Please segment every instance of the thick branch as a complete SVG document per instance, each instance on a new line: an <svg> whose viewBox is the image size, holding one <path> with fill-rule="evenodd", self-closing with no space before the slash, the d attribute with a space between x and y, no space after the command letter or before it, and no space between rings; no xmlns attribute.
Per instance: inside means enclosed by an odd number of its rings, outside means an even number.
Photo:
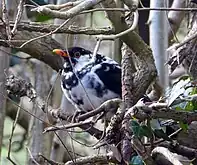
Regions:
<svg viewBox="0 0 197 165"><path fill-rule="evenodd" d="M42 38L32 42L31 43L24 46L23 48L19 49L19 50L31 55L32 57L42 61L44 62L53 68L54 70L59 71L59 70L63 65L62 66L62 61L60 57L56 56L52 53L52 50L56 48L61 48L63 49L64 47L50 36L49 36ZM29 40L33 38L37 37L41 35L41 33L36 33L25 31L20 31L11 39L16 40L20 40L18 41L25 40ZM6 41L7 38L5 30L6 29L0 28L0 36L1 40L0 41L0 45L2 45L6 47L19 47L21 44L21 42L12 42L12 45L8 44L10 43Z"/></svg>
<svg viewBox="0 0 197 165"><path fill-rule="evenodd" d="M197 112L195 111L190 112L186 111L178 111L169 107L168 107L166 103L154 103L150 105L137 105L137 104L128 110L124 118L126 119L130 119L133 117L135 117L141 120L149 119L150 118L155 119L159 118L166 119L171 119L177 121L182 121L185 123L190 123L193 121L197 121Z"/></svg>
<svg viewBox="0 0 197 165"><path fill-rule="evenodd" d="M190 159L195 159L193 158L197 159L197 150L192 148L190 148L186 146L180 145L178 144L174 145L171 143L166 141L166 142L161 143L160 146L163 146L168 148L173 152L177 153L177 154L185 156L189 158Z"/></svg>
<svg viewBox="0 0 197 165"><path fill-rule="evenodd" d="M136 54L136 55L140 60L141 65L142 67L139 72L136 72L136 75L132 76L134 77L133 84L133 90L132 92L134 95L133 99L135 99L134 104L138 101L141 96L141 94L145 92L150 84L154 79L156 76L156 69L154 63L154 61L151 50L149 47L140 37L135 31L132 31L119 38ZM119 33L129 28L122 15L121 12L116 12L106 11L108 15L108 17L112 23L115 29L116 33ZM109 8L115 8L116 6L115 2L112 0L107 0L102 3L104 7ZM143 84L143 88L139 85L139 84ZM130 5L127 4L127 6L132 6L132 4Z"/></svg>
<svg viewBox="0 0 197 165"><path fill-rule="evenodd" d="M55 33L64 33L75 34L79 34L94 35L103 34L107 35L114 34L114 29L113 29L109 27L101 27L95 28L87 27L69 26L70 27L64 26L57 30ZM22 31L26 30L30 32L35 32L48 33L52 31L53 31L59 27L59 25L50 24L46 24L34 22L20 22L22 23L18 23L17 28L18 31ZM2 23L0 23L0 28L3 28L5 25ZM10 22L10 27L13 27L14 25L14 23L12 22Z"/></svg>

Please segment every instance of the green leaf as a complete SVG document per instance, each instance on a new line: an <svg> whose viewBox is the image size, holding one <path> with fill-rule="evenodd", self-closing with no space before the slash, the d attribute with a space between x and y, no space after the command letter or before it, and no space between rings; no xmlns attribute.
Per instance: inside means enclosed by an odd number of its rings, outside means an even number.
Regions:
<svg viewBox="0 0 197 165"><path fill-rule="evenodd" d="M168 141L172 141L172 139L168 137L168 135L161 129L156 129L155 128L154 133L157 138L163 138L163 139Z"/></svg>
<svg viewBox="0 0 197 165"><path fill-rule="evenodd" d="M131 165L144 165L144 163L141 157L139 156L133 156L130 163L128 164Z"/></svg>
<svg viewBox="0 0 197 165"><path fill-rule="evenodd" d="M136 120L132 120L131 123L131 128L133 132L134 135L138 137L140 137L140 130L141 126L140 125Z"/></svg>
<svg viewBox="0 0 197 165"><path fill-rule="evenodd" d="M142 125L140 128L140 135L139 133L140 138L144 136L149 137L147 138L151 138L153 134L151 129L145 125Z"/></svg>
<svg viewBox="0 0 197 165"><path fill-rule="evenodd" d="M182 131L187 131L188 129L188 124L184 123L181 121L179 123L180 127L184 130Z"/></svg>
<svg viewBox="0 0 197 165"><path fill-rule="evenodd" d="M192 101L188 101L185 107L184 108L185 111L193 111L194 109L194 105L193 107Z"/></svg>

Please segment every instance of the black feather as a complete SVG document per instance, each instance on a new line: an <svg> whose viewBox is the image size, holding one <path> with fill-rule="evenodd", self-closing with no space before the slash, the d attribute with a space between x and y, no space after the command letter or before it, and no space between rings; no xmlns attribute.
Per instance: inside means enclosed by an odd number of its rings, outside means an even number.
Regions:
<svg viewBox="0 0 197 165"><path fill-rule="evenodd" d="M101 63L102 67L96 70L95 72L104 84L107 89L109 89L117 94L121 97L122 90L121 89L121 71L120 67L116 66L118 65L107 63ZM110 69L107 69L108 68Z"/></svg>

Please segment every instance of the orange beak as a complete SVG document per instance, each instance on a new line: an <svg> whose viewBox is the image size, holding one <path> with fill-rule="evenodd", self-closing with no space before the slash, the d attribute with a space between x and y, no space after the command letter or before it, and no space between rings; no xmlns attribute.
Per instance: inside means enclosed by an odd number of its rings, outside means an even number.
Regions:
<svg viewBox="0 0 197 165"><path fill-rule="evenodd" d="M68 54L64 51L60 49L54 49L53 52L54 53L63 57L68 57Z"/></svg>

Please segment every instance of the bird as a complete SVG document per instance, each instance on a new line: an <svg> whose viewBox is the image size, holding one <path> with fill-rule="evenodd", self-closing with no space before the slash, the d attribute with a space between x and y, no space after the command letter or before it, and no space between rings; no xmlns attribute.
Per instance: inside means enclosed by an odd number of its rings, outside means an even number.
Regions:
<svg viewBox="0 0 197 165"><path fill-rule="evenodd" d="M71 102L79 112L87 112L91 111L96 108L97 108L103 103L108 100L116 98L121 98L121 68L119 64L115 61L108 57L97 53L94 55L91 51L81 47L71 47L66 50L60 49L54 49L52 52L62 57L64 61L63 67L61 73L61 87L64 94L70 103Z"/></svg>

